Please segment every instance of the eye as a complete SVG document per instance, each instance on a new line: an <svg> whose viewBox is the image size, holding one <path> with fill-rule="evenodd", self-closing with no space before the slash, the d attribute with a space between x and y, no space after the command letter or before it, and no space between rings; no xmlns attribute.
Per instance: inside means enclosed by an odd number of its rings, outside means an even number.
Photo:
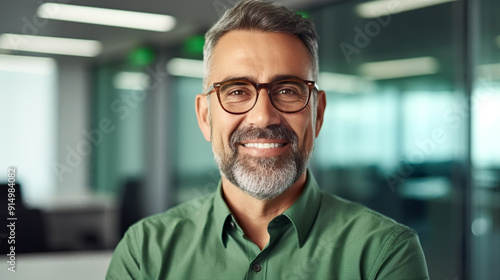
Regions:
<svg viewBox="0 0 500 280"><path fill-rule="evenodd" d="M226 95L227 96L241 96L247 94L244 90L235 89L237 90L232 90L227 92Z"/></svg>
<svg viewBox="0 0 500 280"><path fill-rule="evenodd" d="M253 87L249 84L244 82L228 82L230 83L223 84L223 85L220 89L221 94L225 97L223 98L232 98L232 99L236 98L240 99L244 97L250 97L253 95L252 91Z"/></svg>
<svg viewBox="0 0 500 280"><path fill-rule="evenodd" d="M281 89L275 94L284 95L296 95L297 93L294 89L286 88L282 89Z"/></svg>
<svg viewBox="0 0 500 280"><path fill-rule="evenodd" d="M308 90L308 89L307 85L301 82L293 80L286 80L280 82L275 85L274 86L272 90L272 94L277 97L284 98L296 98L304 94L307 94Z"/></svg>

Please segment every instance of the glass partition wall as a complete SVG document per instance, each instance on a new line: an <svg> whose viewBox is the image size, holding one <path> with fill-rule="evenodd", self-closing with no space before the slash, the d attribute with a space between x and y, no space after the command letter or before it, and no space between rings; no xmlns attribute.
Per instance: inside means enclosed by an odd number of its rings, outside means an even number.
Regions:
<svg viewBox="0 0 500 280"><path fill-rule="evenodd" d="M315 169L320 185L331 192L366 205L415 229L418 233L427 258L431 279L454 279L462 273L462 212L464 183L462 175L465 166L464 157L467 153L467 118L457 117L452 107L466 104L467 95L462 89L459 78L462 65L460 44L461 34L454 13L460 6L455 2L404 11L404 1L379 1L375 4L370 4L366 1L348 1L311 12L311 16L318 27L320 38L320 76L319 85L327 91L327 108L324 126L316 145Z"/></svg>
<svg viewBox="0 0 500 280"><path fill-rule="evenodd" d="M471 115L471 139L472 177L470 225L471 265L471 279L494 279L500 275L500 267L498 263L500 256L500 107L500 21L498 15L500 8L500 2L493 0L474 1L471 8L474 12L472 35L473 49L472 56L473 62L472 73L472 94L469 108L463 113Z"/></svg>

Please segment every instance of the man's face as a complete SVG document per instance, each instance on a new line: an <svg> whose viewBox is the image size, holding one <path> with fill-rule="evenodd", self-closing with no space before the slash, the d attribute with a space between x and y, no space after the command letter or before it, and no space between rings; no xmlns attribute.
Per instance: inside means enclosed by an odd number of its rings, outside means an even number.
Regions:
<svg viewBox="0 0 500 280"><path fill-rule="evenodd" d="M201 95L197 97L197 114L200 127L206 139L212 143L214 155L224 177L230 182L255 197L262 199L271 199L282 193L303 176L317 136L321 127L325 103L324 92L319 92L317 98L318 107L313 108L315 102L310 102L306 108L297 113L283 113L274 108L265 90L261 89L255 106L249 112L239 115L230 114L221 107L215 93L211 95L208 106L206 97ZM219 82L235 78L243 78L258 83L269 83L281 76L291 76L309 80L313 80L309 56L305 46L297 37L282 33L236 30L229 32L222 36L214 49L209 83Z"/></svg>

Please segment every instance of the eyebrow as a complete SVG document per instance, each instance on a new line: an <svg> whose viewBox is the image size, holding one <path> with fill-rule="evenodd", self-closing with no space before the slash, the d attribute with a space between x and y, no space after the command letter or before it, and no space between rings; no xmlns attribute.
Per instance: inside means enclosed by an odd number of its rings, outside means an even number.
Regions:
<svg viewBox="0 0 500 280"><path fill-rule="evenodd" d="M219 83L223 83L233 81L241 80L251 82L256 82L254 81L256 80L249 76L229 76L224 79ZM286 79L302 79L304 78L294 75L276 75L272 77L269 83L273 83L273 82ZM304 79L304 80L308 80L306 79Z"/></svg>

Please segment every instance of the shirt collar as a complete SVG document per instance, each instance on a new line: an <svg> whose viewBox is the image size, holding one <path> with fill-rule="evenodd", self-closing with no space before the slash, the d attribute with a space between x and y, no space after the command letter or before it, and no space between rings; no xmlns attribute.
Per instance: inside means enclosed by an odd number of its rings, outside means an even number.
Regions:
<svg viewBox="0 0 500 280"><path fill-rule="evenodd" d="M321 192L314 177L308 169L306 183L301 195L293 205L282 214L287 217L288 217L294 226L297 233L298 243L299 247L302 247L309 232L315 220L321 204Z"/></svg>
<svg viewBox="0 0 500 280"><path fill-rule="evenodd" d="M308 169L306 183L302 193L292 206L283 213L292 223L297 233L298 243L299 247L302 247L309 232L314 222L320 207L321 199L321 193L314 177ZM230 211L222 196L222 184L220 181L214 198L214 218L219 236L223 246L226 247L227 235L226 231L228 227L228 223L232 220Z"/></svg>
<svg viewBox="0 0 500 280"><path fill-rule="evenodd" d="M225 232L228 222L232 219L230 211L227 205L222 196L222 183L220 180L215 194L214 201L214 219L216 224L216 228L218 232L218 236L219 236L223 246L226 247L227 236Z"/></svg>

